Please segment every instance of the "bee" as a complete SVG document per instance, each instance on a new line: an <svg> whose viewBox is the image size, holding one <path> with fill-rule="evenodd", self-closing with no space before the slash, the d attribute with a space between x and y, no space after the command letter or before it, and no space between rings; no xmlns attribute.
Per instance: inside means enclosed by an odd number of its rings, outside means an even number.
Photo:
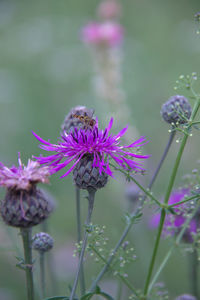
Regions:
<svg viewBox="0 0 200 300"><path fill-rule="evenodd" d="M85 115L86 116L75 114L71 116L74 118L76 118L80 120L84 125L84 127L85 129L92 128L95 126L96 122L93 118L90 117Z"/></svg>

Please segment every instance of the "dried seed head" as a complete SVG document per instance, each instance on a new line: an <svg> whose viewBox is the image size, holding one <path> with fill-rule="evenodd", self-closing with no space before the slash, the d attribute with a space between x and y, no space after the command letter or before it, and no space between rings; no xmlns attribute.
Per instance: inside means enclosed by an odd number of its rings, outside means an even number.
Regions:
<svg viewBox="0 0 200 300"><path fill-rule="evenodd" d="M33 186L33 188L28 191L24 190L8 189L7 190L5 197L0 206L0 212L4 222L8 225L16 227L25 228L31 227L35 225L39 224L45 220L49 215L53 208L51 204L45 196L42 191Z"/></svg>
<svg viewBox="0 0 200 300"><path fill-rule="evenodd" d="M74 115L86 117L93 118L94 112L94 110L93 109L89 109L84 106L77 106L73 108L72 108L66 117L61 127L61 136L65 132L69 133L73 131L74 128L84 128L85 123L78 118L74 117Z"/></svg>
<svg viewBox="0 0 200 300"><path fill-rule="evenodd" d="M197 300L197 298L193 296L188 294L186 294L178 296L175 300Z"/></svg>
<svg viewBox="0 0 200 300"><path fill-rule="evenodd" d="M182 124L187 123L187 120L190 118L192 110L191 106L188 100L184 96L176 95L174 96L172 96L168 101L164 103L161 109L161 114L164 120L168 123L172 124L177 125L177 123Z"/></svg>
<svg viewBox="0 0 200 300"><path fill-rule="evenodd" d="M108 180L108 176L107 174L103 172L100 174L99 168L95 167L93 167L93 156L91 155L85 155L79 162L74 169L73 174L73 179L77 187L81 189L87 189L92 188L96 190L104 187L106 184Z"/></svg>
<svg viewBox="0 0 200 300"><path fill-rule="evenodd" d="M41 252L45 252L51 250L53 247L54 241L52 237L48 234L44 232L41 232L34 235L32 241L32 248L36 250Z"/></svg>

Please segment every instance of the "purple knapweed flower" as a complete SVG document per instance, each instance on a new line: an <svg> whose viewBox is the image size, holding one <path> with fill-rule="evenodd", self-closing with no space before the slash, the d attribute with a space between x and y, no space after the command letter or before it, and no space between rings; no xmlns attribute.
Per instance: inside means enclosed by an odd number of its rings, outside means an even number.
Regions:
<svg viewBox="0 0 200 300"><path fill-rule="evenodd" d="M174 206L173 209L174 210L176 214L167 214L165 220L163 232L164 237L165 236L170 235L174 235L178 233L185 222L187 217L186 215L189 209L189 207L188 203L182 203L182 204ZM190 192L190 190L185 188L186 189L182 188L184 189L176 190L172 193L168 203L170 205L177 203L183 200L187 196L189 196ZM193 218L190 223L184 234L183 239L187 242L191 242L193 241L192 234L196 234L198 224L197 223L195 218ZM150 222L150 228L154 228L158 227L160 220L160 213L156 213L151 219Z"/></svg>
<svg viewBox="0 0 200 300"><path fill-rule="evenodd" d="M61 136L61 140L57 144L53 144L43 139L33 132L33 134L41 143L40 148L44 150L54 152L55 154L45 157L41 156L36 158L40 164L43 164L51 166L51 173L54 173L64 168L72 162L74 163L65 174L60 177L67 176L75 167L81 159L86 155L93 156L93 167L99 168L100 175L103 171L110 176L114 176L110 168L110 159L112 159L122 168L126 170L144 170L141 163L133 159L145 159L149 157L149 155L141 155L132 152L132 149L140 147L147 143L145 138L142 137L129 145L128 146L120 145L120 139L125 133L128 128L128 126L123 129L116 135L109 134L113 123L113 119L112 117L106 129L104 130L99 130L97 122L95 126L87 129L79 129L75 128L74 131L67 134L66 132Z"/></svg>
<svg viewBox="0 0 200 300"><path fill-rule="evenodd" d="M28 162L27 166L23 165L21 161L20 154L18 160L19 164L19 167L13 166L10 168L6 167L3 163L0 163L0 186L3 186L7 188L13 188L16 190L28 190L34 185L32 184L36 184L40 182L45 183L49 183L48 178L50 175L49 167L45 166L46 167L41 167L39 163L35 161L29 159Z"/></svg>
<svg viewBox="0 0 200 300"><path fill-rule="evenodd" d="M91 22L85 26L82 30L81 35L83 41L87 44L96 45L96 46L101 45L110 46L110 47L118 45L122 42L123 36L123 29L121 25L117 23L109 21L101 23L95 22Z"/></svg>

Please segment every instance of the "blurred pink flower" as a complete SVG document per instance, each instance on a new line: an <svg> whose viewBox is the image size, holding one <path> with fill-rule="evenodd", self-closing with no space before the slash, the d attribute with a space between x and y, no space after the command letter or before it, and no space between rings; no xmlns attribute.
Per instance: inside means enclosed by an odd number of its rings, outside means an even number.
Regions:
<svg viewBox="0 0 200 300"><path fill-rule="evenodd" d="M167 214L165 220L164 226L163 233L164 236L171 235L173 235L179 232L182 226L185 222L187 218L185 214L186 214L189 208L188 203L184 203L173 207L174 210L176 214L175 215L171 214ZM175 190L172 194L169 200L169 205L171 205L181 201L184 200L184 197L189 196L191 190L187 189L182 189L180 190ZM192 219L183 237L185 241L190 242L192 242L192 234L196 232L198 224L197 225L196 218ZM151 228L155 228L158 227L160 220L160 213L156 213L150 220L149 224Z"/></svg>
<svg viewBox="0 0 200 300"><path fill-rule="evenodd" d="M105 45L110 47L118 45L122 42L123 36L123 29L121 25L117 23L113 22L105 22L103 23L91 22L85 26L82 30L82 39L85 43L95 45Z"/></svg>

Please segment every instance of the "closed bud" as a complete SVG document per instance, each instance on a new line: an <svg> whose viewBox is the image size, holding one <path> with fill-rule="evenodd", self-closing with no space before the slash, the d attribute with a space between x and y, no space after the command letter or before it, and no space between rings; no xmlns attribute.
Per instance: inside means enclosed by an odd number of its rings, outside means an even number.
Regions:
<svg viewBox="0 0 200 300"><path fill-rule="evenodd" d="M178 95L174 95L176 96L172 96L168 101L164 103L161 109L161 114L163 118L167 123L172 124L176 126L178 124L176 123L182 124L187 123L187 122L191 115L192 109L190 104L188 100L184 96Z"/></svg>
<svg viewBox="0 0 200 300"><path fill-rule="evenodd" d="M93 118L94 111L93 109L89 109L84 106L77 106L73 108L72 108L65 118L65 119L61 127L61 134L63 134L65 132L69 133L68 134L73 131L74 128L84 128L85 124L78 116Z"/></svg>
<svg viewBox="0 0 200 300"><path fill-rule="evenodd" d="M52 237L48 234L44 232L40 232L40 233L35 234L32 239L32 248L40 252L46 252L52 249L53 247L54 241Z"/></svg>
<svg viewBox="0 0 200 300"><path fill-rule="evenodd" d="M104 172L100 173L99 168L95 167L93 167L93 156L91 155L86 155L82 157L82 158L79 162L74 169L73 174L73 178L75 183L78 188L83 189L87 189L92 188L96 190L104 187L106 184L108 180L108 175Z"/></svg>
<svg viewBox="0 0 200 300"><path fill-rule="evenodd" d="M52 210L52 206L45 196L42 191L33 186L29 191L25 190L7 189L7 191L4 199L1 203L0 210L3 221L8 225L15 227L24 228L28 228L41 223L47 218Z"/></svg>

